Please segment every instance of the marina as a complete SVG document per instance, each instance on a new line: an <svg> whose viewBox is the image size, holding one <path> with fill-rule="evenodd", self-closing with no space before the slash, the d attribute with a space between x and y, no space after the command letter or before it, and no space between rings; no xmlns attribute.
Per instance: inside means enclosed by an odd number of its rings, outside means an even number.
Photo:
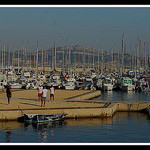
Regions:
<svg viewBox="0 0 150 150"><path fill-rule="evenodd" d="M44 55L44 51L39 51L39 44L37 40L36 52L30 57L28 57L27 53L23 48L23 51L18 51L18 55L12 54L10 53L9 48L6 54L3 46L1 53L5 53L5 58L3 55L1 60L2 64L0 79L1 85L1 97L5 98L5 90L9 85L14 91L15 96L15 89L19 91L16 92L26 93L24 99L25 102L20 101L21 97L17 97L16 103L15 107L10 105L10 108L6 109L3 106L2 110L0 107L0 120L3 121L12 120L16 120L21 117L25 114L32 114L64 113L68 115L64 118L104 117L111 117L118 111L140 111L147 108L150 104L149 101L138 101L138 98L133 104L132 100L124 102L119 100L111 101L107 100L104 102L93 101L92 99L100 96L102 92L108 92L112 91L121 92L127 92L133 91L138 93L141 92L148 92L150 85L149 60L147 56L139 58L139 49L140 42L138 34L138 46L135 50L134 62L131 58L129 65L125 64L124 39L124 34L122 35L121 60L119 58L116 63L121 66L113 66L113 69L108 67L111 64L108 64L109 59L105 60L103 56L108 54L102 50L101 55L99 51L100 50L88 49L86 54L92 52L91 56L92 60L88 61L89 66L87 69L85 66L85 52L81 54L83 64L80 68L76 66L76 62L71 61L73 56L73 50L71 54L71 47L57 48L55 40L54 44L52 49L46 50L47 52L51 51L50 55L51 57L49 59L49 53L47 61L51 62L51 66L45 66ZM54 103L52 108L49 102L45 108L39 108L37 102L35 101L36 97L32 98L33 94L40 85L49 89L53 85L57 92L61 91L63 93L58 100L61 105ZM81 91L86 91L76 95L76 94L65 98L61 98L64 94L69 92L72 91L72 94ZM18 66L15 65L15 63L10 63L10 58L11 56L14 60L17 55L17 62ZM27 60L29 59L30 64L27 68L27 64L24 63L25 60L20 61L20 57L19 53L21 54L21 58ZM62 59L64 65L59 65L58 56ZM84 47L76 46L76 51L79 47L80 52L84 51ZM62 54L66 53L66 57L64 59L64 55L57 55L61 48ZM70 103L70 106L66 107L66 103ZM85 105L90 102L90 107ZM115 59L111 59L112 65ZM115 57L113 53L108 57L112 56ZM31 95L28 99L26 95ZM98 55L95 55L96 51L98 52ZM30 105L34 107L26 107ZM78 107L75 106L78 102ZM118 54L115 56L119 56L119 52ZM25 101L29 99L30 101ZM141 60L141 63L138 61Z"/></svg>
<svg viewBox="0 0 150 150"><path fill-rule="evenodd" d="M4 108L0 108L0 120L3 121L12 120L16 120L21 117L25 114L40 114L63 113L68 115L65 118L108 117L112 117L117 111L141 111L146 108L150 105L149 101L138 101L138 98L135 102L129 101L120 101L121 99L113 101L106 100L102 102L94 101L92 99L100 96L102 92L108 92L112 91L121 92L127 92L133 91L138 93L141 92L148 91L150 84L149 59L146 59L147 56L143 58L143 63L139 64L140 55L136 55L134 58L135 62L131 60L131 65L127 67L124 50L124 35L123 33L122 38L121 62L119 58L117 64L121 64L119 70L117 67L119 66L113 66L113 70L107 67L108 63L103 57L107 54L103 50L100 57L99 51L96 59L95 54L96 50L92 49L92 61L87 63L92 67L85 68L85 53L82 53L83 60L82 63L84 64L80 69L76 66L72 68L75 64L75 62L71 62L73 53L71 53L71 48L67 47L63 49L56 46L56 41L54 42L54 46L48 51L51 51L51 59L47 60L51 62L51 66L45 66L43 50L40 52L39 47L38 40L37 42L36 53L33 55L35 59L28 58L25 51L20 52L22 56L30 61L34 62L35 65L27 67L27 63L26 66L24 62L25 61L19 62L20 58L19 51L17 57L18 66L16 67L14 64L10 65L10 60L11 54L8 49L7 56L4 57L8 57L7 62L2 62L2 64L7 64L6 68L2 67L1 70L0 81L1 79L1 97L5 98L5 88L10 85L12 89L16 89L25 95L24 99L20 100L21 96L17 98L15 106L11 104L8 109ZM59 104L56 100L52 108L50 103L47 103L45 108L40 108L35 99L38 97L31 98L40 85L49 89L53 85L56 90L62 94L59 99L55 99L59 101ZM77 94L64 98L61 97L66 93L69 93L72 90L72 94L81 91L86 91L76 95ZM59 56L58 52L60 48L62 52L66 52L66 58L62 55ZM139 34L138 37L138 46L134 53L138 54L140 42L139 39ZM62 59L63 56L63 66L59 65L58 56ZM114 59L111 59L111 60L114 65ZM28 99L26 95L31 95ZM82 47L76 46L76 49ZM1 53L5 52L3 48ZM84 50L80 49L80 53ZM0 61L4 61L3 57ZM66 107L66 103L70 105ZM113 53L109 57L114 55ZM91 49L89 49L88 54ZM120 54L118 52L117 56ZM29 99L30 101L25 101ZM21 101L24 100L25 102Z"/></svg>
<svg viewBox="0 0 150 150"><path fill-rule="evenodd" d="M89 5L85 6L59 5L28 6L24 5L10 6L3 5L0 9L0 14L1 24L0 29L1 33L0 40L0 143L70 143L150 143L150 65L149 34L149 14L150 6L142 6L134 7L130 6L120 7L120 5L107 7L106 5L101 6Z"/></svg>
<svg viewBox="0 0 150 150"><path fill-rule="evenodd" d="M92 48L77 46L56 47L56 40L53 47L47 50L39 50L38 40L37 43L36 52L28 51L28 52L24 49L12 52L11 54L9 45L7 53L2 44L1 54L0 83L0 124L5 123L4 128L0 129L0 135L4 131L6 131L6 142L12 142L10 136L14 130L11 125L6 130L8 122L16 122L28 129L28 128L32 128L40 134L41 142L111 142L150 142L149 138L145 134L143 140L138 139L129 141L130 137L122 139L121 136L116 136L116 140L112 140L109 136L105 139L102 140L101 136L96 134L94 131L84 135L85 140L82 139L82 129L81 125L75 125L75 130L78 131L74 133L75 137L80 131L79 139L75 139L72 137L71 141L67 137L63 136L64 140L57 138L57 141L49 140L55 135L51 135L46 136L48 130L54 131L57 127L63 128L68 120L76 121L75 124L79 122L79 124L87 120L88 124L94 121L92 120L97 120L92 126L92 128L88 126L86 132L96 127L101 133L106 134L105 131L109 133L109 135L114 135L114 133L109 131L107 124L114 130L112 122L117 115L125 114L136 114L136 117L140 115L150 117L150 98L149 94L150 90L149 56L145 48L144 51L144 55L140 56L141 46L138 34L138 45L135 49L135 52L131 54L125 54L124 39L124 33L122 36L122 45L121 52L108 54L102 47L102 51ZM41 106L37 96L37 89L42 86L49 90L45 102L44 107ZM6 90L10 85L12 92L11 102L7 105L6 96ZM50 88L53 85L55 89L55 101L49 102ZM87 136L93 136L93 133L97 137L93 138L87 138ZM37 138L36 140L28 140L31 142L40 142ZM104 124L105 128L98 127L98 125ZM31 131L31 133L35 136L39 137ZM119 129L122 123L118 124ZM67 124L67 131L70 127ZM135 131L134 135L130 134L135 138ZM18 138L16 142L20 142ZM86 126L84 123L83 128ZM28 142L25 139L24 142Z"/></svg>

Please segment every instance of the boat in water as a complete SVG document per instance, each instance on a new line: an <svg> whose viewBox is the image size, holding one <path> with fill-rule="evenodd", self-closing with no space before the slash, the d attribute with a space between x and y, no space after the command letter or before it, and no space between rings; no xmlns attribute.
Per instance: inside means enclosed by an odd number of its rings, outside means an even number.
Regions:
<svg viewBox="0 0 150 150"><path fill-rule="evenodd" d="M11 82L8 84L12 86L10 87L13 89L22 89L23 85L21 83Z"/></svg>
<svg viewBox="0 0 150 150"><path fill-rule="evenodd" d="M118 82L118 88L123 91L131 91L135 90L135 85L133 85L132 80L132 79L128 77L125 77L121 78Z"/></svg>
<svg viewBox="0 0 150 150"><path fill-rule="evenodd" d="M61 81L60 76L56 74L52 74L47 80L46 86L49 87L51 87L52 84L55 88L60 88L61 86Z"/></svg>
<svg viewBox="0 0 150 150"><path fill-rule="evenodd" d="M44 123L42 122L60 121L64 119L64 118L67 114L62 113L60 114L24 114L24 121L27 122Z"/></svg>
<svg viewBox="0 0 150 150"><path fill-rule="evenodd" d="M69 77L71 78L64 78L63 82L62 83L62 88L68 90L74 90L75 88L76 82L75 78Z"/></svg>
<svg viewBox="0 0 150 150"><path fill-rule="evenodd" d="M113 85L110 78L105 78L103 83L102 86L102 90L105 91L112 91L113 89Z"/></svg>

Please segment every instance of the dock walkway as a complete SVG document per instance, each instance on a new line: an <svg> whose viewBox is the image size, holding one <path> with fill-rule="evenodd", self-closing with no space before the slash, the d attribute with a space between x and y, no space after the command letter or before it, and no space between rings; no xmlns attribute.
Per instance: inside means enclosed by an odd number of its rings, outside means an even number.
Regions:
<svg viewBox="0 0 150 150"><path fill-rule="evenodd" d="M125 111L129 112L136 111L140 111L146 108L150 105L150 102L146 101L109 101L105 102L103 101L97 102L90 100L83 101L77 100L57 100L53 102L46 102L46 106L44 107L40 107L40 102L36 101L26 100L21 100L17 99L19 100L12 100L10 105L7 105L7 101L5 100L0 100L0 121L16 120L20 117L27 113L64 113L69 114L64 118L76 118L95 117L111 117L118 111Z"/></svg>
<svg viewBox="0 0 150 150"><path fill-rule="evenodd" d="M111 117L118 111L130 112L135 111L140 111L146 108L150 105L150 101L99 101L89 100L87 99L92 99L94 97L100 96L100 91L70 91L58 90L56 94L56 100L53 102L46 102L46 106L44 107L40 107L41 103L37 101L37 91L33 90L29 90L27 91L17 91L13 93L13 96L10 104L8 106L7 102L6 93L4 93L0 94L0 121L15 120L27 113L32 113L36 114L41 113L62 113L69 114L64 118L75 118L96 117Z"/></svg>

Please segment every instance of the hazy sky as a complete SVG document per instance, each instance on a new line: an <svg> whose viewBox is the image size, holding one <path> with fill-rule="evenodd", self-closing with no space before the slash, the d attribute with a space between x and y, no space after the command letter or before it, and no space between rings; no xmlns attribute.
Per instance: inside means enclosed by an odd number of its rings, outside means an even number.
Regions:
<svg viewBox="0 0 150 150"><path fill-rule="evenodd" d="M99 7L95 8L65 8L67 7L59 8L54 8L50 7L46 8L9 8L4 8L0 7L0 42L9 42L16 47L24 42L32 46L36 46L36 42L38 39L40 47L42 45L47 48L48 47L52 47L55 39L60 47L62 40L67 38L68 42L68 45L72 45L79 44L97 47L98 44L101 45L103 39L105 49L109 49L113 47L115 41L116 47L121 48L121 37L123 32L125 35L125 39L126 47L134 47L137 42L137 34L139 31L140 38L143 42L145 41L150 43L150 7L144 8L139 7L135 8L118 8L114 7L110 8L106 7L106 8Z"/></svg>

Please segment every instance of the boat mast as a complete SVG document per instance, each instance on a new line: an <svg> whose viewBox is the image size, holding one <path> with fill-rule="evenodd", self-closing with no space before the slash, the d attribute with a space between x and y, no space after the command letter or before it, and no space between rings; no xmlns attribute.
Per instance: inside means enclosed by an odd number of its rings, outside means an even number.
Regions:
<svg viewBox="0 0 150 150"><path fill-rule="evenodd" d="M101 74L103 74L104 64L104 50L102 45L102 54L101 67Z"/></svg>
<svg viewBox="0 0 150 150"><path fill-rule="evenodd" d="M146 70L150 69L149 68L149 47L147 42L146 56Z"/></svg>
<svg viewBox="0 0 150 150"><path fill-rule="evenodd" d="M120 51L118 47L118 68L120 68ZM119 73L119 70L118 71Z"/></svg>
<svg viewBox="0 0 150 150"><path fill-rule="evenodd" d="M54 41L54 70L56 70L56 41Z"/></svg>
<svg viewBox="0 0 150 150"><path fill-rule="evenodd" d="M68 66L68 71L70 75L71 67L71 57L70 46L69 48L69 57L68 55L69 59L68 57L69 61Z"/></svg>
<svg viewBox="0 0 150 150"><path fill-rule="evenodd" d="M95 62L94 57L94 48L92 46L92 54L93 58L92 59L93 61L92 66L93 71L94 69L94 60Z"/></svg>
<svg viewBox="0 0 150 150"><path fill-rule="evenodd" d="M36 78L38 74L38 40L37 43L37 47L36 60Z"/></svg>
<svg viewBox="0 0 150 150"><path fill-rule="evenodd" d="M44 69L44 53L43 55L44 51L43 46L42 48L42 72Z"/></svg>
<svg viewBox="0 0 150 150"><path fill-rule="evenodd" d="M98 43L98 65L97 69L98 73L100 70L100 66L99 68L100 63L99 62L100 61L99 58L100 53L99 49L99 45Z"/></svg>
<svg viewBox="0 0 150 150"><path fill-rule="evenodd" d="M62 71L64 74L64 60L65 62L64 55L64 40L62 40L62 51L63 55L62 64Z"/></svg>
<svg viewBox="0 0 150 150"><path fill-rule="evenodd" d="M2 73L3 71L3 67L4 69L3 63L4 51L4 46L2 44Z"/></svg>
<svg viewBox="0 0 150 150"><path fill-rule="evenodd" d="M68 42L66 37L66 41L65 52L65 72L69 71L68 70L68 65L67 67L68 62L67 64L68 59L68 55L67 57L68 53L67 51L68 49Z"/></svg>
<svg viewBox="0 0 150 150"><path fill-rule="evenodd" d="M8 69L10 66L10 44L8 42Z"/></svg>
<svg viewBox="0 0 150 150"><path fill-rule="evenodd" d="M19 72L19 48L18 50L18 74Z"/></svg>
<svg viewBox="0 0 150 150"><path fill-rule="evenodd" d="M111 54L112 58L112 66L111 64L112 68L113 69L110 69L112 73L114 71L114 67L113 60L113 47L112 49L112 53L111 51L112 55Z"/></svg>
<svg viewBox="0 0 150 150"><path fill-rule="evenodd" d="M138 38L137 53L137 69L140 71L139 67L140 68L139 62L140 64L139 57L139 32L138 35L137 34Z"/></svg>
<svg viewBox="0 0 150 150"><path fill-rule="evenodd" d="M15 50L14 48L13 53L12 63L13 69L15 67L14 63L15 59Z"/></svg>
<svg viewBox="0 0 150 150"><path fill-rule="evenodd" d="M121 76L124 72L124 34L123 32L122 39L122 61L121 72Z"/></svg>
<svg viewBox="0 0 150 150"><path fill-rule="evenodd" d="M6 59L5 61L6 54L5 49L5 44L3 48L4 58L4 66L6 69L6 61L5 63Z"/></svg>
<svg viewBox="0 0 150 150"><path fill-rule="evenodd" d="M85 47L83 45L83 73L85 73Z"/></svg>
<svg viewBox="0 0 150 150"><path fill-rule="evenodd" d="M139 42L139 72L141 67L142 67L141 64L141 60L142 62L141 57L142 59L141 54L142 56L141 51L141 39Z"/></svg>

